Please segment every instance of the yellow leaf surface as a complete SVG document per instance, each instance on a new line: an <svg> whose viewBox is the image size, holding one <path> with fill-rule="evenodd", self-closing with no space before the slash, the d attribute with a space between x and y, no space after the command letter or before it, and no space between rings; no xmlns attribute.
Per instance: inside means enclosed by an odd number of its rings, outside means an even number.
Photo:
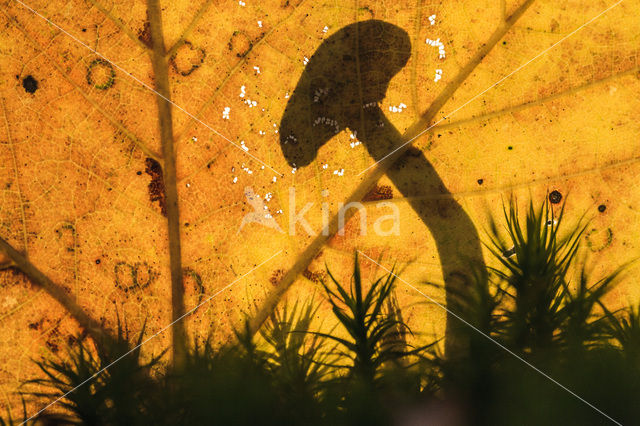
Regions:
<svg viewBox="0 0 640 426"><path fill-rule="evenodd" d="M487 217L501 215L502 203L512 195L522 202L542 199L555 189L562 194L569 220L575 222L585 213L591 219L584 247L599 276L638 256L640 192L635 189L635 176L640 170L635 150L640 130L640 25L637 0L508 1L464 0L454 2L396 1L162 1L162 21L172 109L186 310L207 301L185 320L189 334L225 340L246 313L260 312L291 268L299 272L285 298L307 297L316 290L326 262L339 278L348 278L356 248L388 268L399 265L403 278L443 304L444 290L420 284L444 282L434 235L440 225L425 226L425 217L435 217L453 239L444 245L474 240L445 201L447 194L428 175L436 175L473 222L481 239L486 241ZM21 252L95 320L112 330L118 313L134 335L146 319L148 336L161 331L171 322L171 291L166 211L162 173L161 122L158 118L151 33L145 2L112 0L27 1L0 1L0 236ZM385 21L410 40L407 63L392 78L379 105L391 130L417 135L394 182L388 177L370 180L375 169L367 138L346 123L322 145L310 163L295 169L285 157L279 131L285 110L317 49L351 23L372 19ZM77 331L77 323L51 296L14 269L0 270L0 383L3 402L17 407L16 391L20 383L37 373L31 359L61 351ZM441 336L446 313L400 282L397 295L413 328ZM362 226L358 214L349 219L341 232L305 251L322 232L324 207L333 216L352 193L367 182L375 186L365 197L367 220ZM609 296L612 307L637 302L640 293L634 283L639 271L633 266L626 281ZM398 208L400 234L383 236L373 228L377 220L394 210L382 200ZM155 354L171 343L168 329L144 347ZM290 233L290 218L313 202L305 216L313 235L298 223ZM362 66L381 67L396 45L380 46L381 59ZM382 269L362 258L365 277L382 273ZM422 191L404 195L398 184ZM296 199L294 213L290 201L292 189ZM334 124L322 122L323 133Z"/></svg>

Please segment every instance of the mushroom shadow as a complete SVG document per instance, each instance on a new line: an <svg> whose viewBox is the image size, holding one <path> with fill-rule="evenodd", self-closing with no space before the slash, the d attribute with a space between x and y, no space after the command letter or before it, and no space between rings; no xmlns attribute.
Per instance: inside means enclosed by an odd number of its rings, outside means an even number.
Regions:
<svg viewBox="0 0 640 426"><path fill-rule="evenodd" d="M397 26L378 20L367 20L346 26L325 40L311 57L285 109L280 126L280 144L284 155L290 165L299 168L309 165L316 157L321 146L338 133L346 129L356 134L376 162L405 143L401 134L385 116L378 104L384 99L390 81L406 64L411 54L411 44L408 34ZM449 310L464 316L462 298L470 282L469 260L484 266L480 240L475 226L464 210L453 197L434 168L419 149L410 148L387 170L387 175L423 221L435 239L445 284L447 306ZM461 348L460 329L461 324L448 312L446 330L446 352Z"/></svg>

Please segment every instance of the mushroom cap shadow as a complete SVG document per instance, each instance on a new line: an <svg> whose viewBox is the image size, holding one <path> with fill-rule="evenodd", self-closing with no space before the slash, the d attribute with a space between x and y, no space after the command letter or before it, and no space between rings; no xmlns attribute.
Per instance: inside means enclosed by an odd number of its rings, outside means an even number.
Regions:
<svg viewBox="0 0 640 426"><path fill-rule="evenodd" d="M308 165L316 158L319 148L332 137L346 128L359 128L368 115L363 113L363 109L378 108L377 103L384 99L391 78L405 66L411 54L411 43L407 32L396 26L380 20L369 20L351 24L341 29L323 42L310 59L285 109L279 128L281 149L288 163L295 168Z"/></svg>

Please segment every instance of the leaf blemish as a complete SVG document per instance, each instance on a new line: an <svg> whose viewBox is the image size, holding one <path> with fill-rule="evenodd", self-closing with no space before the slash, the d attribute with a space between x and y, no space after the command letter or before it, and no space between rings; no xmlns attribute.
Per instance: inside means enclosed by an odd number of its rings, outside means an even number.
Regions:
<svg viewBox="0 0 640 426"><path fill-rule="evenodd" d="M555 190L549 194L549 200L552 204L556 204L560 203L562 199L562 195L559 191Z"/></svg>
<svg viewBox="0 0 640 426"><path fill-rule="evenodd" d="M165 190L162 169L159 163L151 158L146 158L145 163L146 167L145 172L152 178L148 186L149 197L151 202L158 202L162 215L166 217L167 213L166 208Z"/></svg>
<svg viewBox="0 0 640 426"><path fill-rule="evenodd" d="M22 85L26 92L31 94L35 93L38 88L38 82L33 76L29 75L23 79L22 84Z"/></svg>
<svg viewBox="0 0 640 426"><path fill-rule="evenodd" d="M138 30L138 39L144 44L148 47L152 48L152 41L150 29L150 22L147 20L145 20L141 29Z"/></svg>

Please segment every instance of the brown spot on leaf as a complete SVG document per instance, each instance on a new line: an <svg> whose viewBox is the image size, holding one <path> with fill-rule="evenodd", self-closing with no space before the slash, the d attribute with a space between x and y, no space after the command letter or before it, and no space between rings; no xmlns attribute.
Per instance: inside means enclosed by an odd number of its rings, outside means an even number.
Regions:
<svg viewBox="0 0 640 426"><path fill-rule="evenodd" d="M165 190L162 169L159 163L155 160L151 158L146 158L145 163L146 167L145 172L152 178L148 186L149 197L151 202L158 202L162 213L166 218L166 205Z"/></svg>
<svg viewBox="0 0 640 426"><path fill-rule="evenodd" d="M59 345L56 343L50 340L47 340L45 343L51 352L56 353L59 351Z"/></svg>
<svg viewBox="0 0 640 426"><path fill-rule="evenodd" d="M39 320L34 322L30 322L28 325L29 328L33 330L37 330L41 329L44 321L44 317Z"/></svg>
<svg viewBox="0 0 640 426"><path fill-rule="evenodd" d="M150 23L148 20L144 22L143 27L139 30L138 31L138 38L142 43L151 48L152 46L152 40L150 28Z"/></svg>
<svg viewBox="0 0 640 426"><path fill-rule="evenodd" d="M363 201L367 202L368 201L375 201L391 199L393 198L393 191L391 186L385 185L377 185L363 197Z"/></svg>
<svg viewBox="0 0 640 426"><path fill-rule="evenodd" d="M303 276L309 280L315 283L318 283L324 280L326 274L323 272L313 272L308 269L307 269L303 272Z"/></svg>
<svg viewBox="0 0 640 426"><path fill-rule="evenodd" d="M285 271L282 269L276 269L272 274L269 280L270 282L273 286L277 286L284 275Z"/></svg>
<svg viewBox="0 0 640 426"><path fill-rule="evenodd" d="M562 199L562 195L559 191L555 190L549 194L549 200L552 204L556 204L560 203Z"/></svg>
<svg viewBox="0 0 640 426"><path fill-rule="evenodd" d="M23 79L22 84L22 85L26 92L33 94L38 88L38 82L33 76L29 75Z"/></svg>

